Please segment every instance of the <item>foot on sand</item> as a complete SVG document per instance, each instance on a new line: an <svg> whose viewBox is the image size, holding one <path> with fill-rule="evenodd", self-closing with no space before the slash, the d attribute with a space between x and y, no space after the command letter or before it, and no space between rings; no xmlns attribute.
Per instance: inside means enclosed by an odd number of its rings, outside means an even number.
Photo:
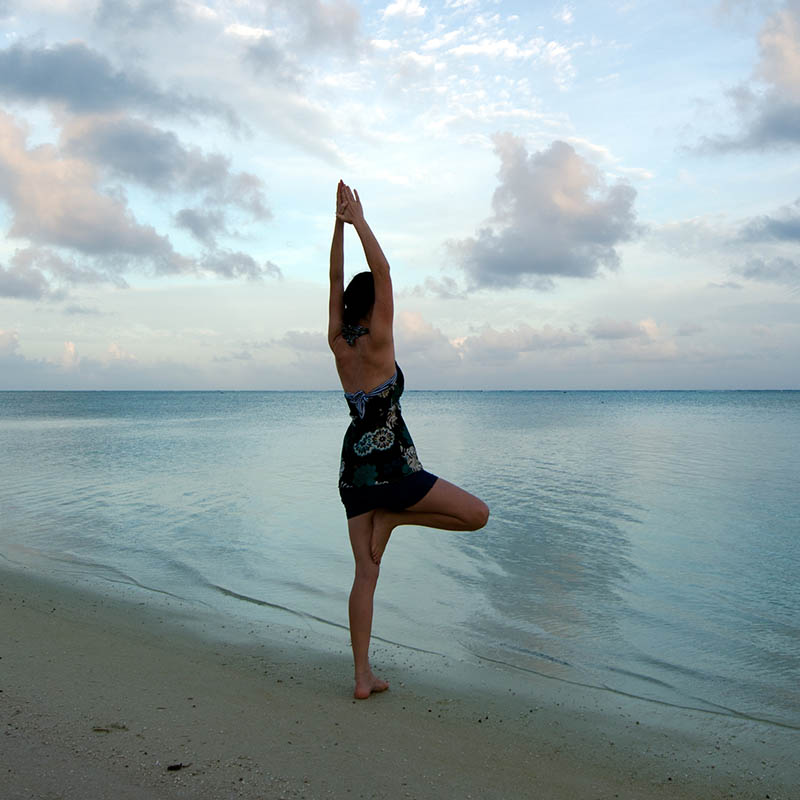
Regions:
<svg viewBox="0 0 800 800"><path fill-rule="evenodd" d="M373 527L370 542L370 550L373 562L379 565L383 554L387 545L393 529L390 519L390 513L382 509L377 509L373 519Z"/></svg>
<svg viewBox="0 0 800 800"><path fill-rule="evenodd" d="M371 671L361 676L356 675L355 684L354 697L357 699L366 699L373 693L386 691L390 686L387 681L377 678Z"/></svg>

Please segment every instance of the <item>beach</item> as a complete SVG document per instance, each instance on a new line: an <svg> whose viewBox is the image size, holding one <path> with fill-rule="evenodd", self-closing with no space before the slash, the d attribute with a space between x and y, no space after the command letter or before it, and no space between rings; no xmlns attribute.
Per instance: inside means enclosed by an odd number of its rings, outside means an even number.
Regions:
<svg viewBox="0 0 800 800"><path fill-rule="evenodd" d="M180 600L154 604L148 597L46 578L28 569L3 566L0 575L0 706L4 723L0 767L4 798L312 798L335 797L394 798L474 797L597 798L797 798L797 730L772 724L674 707L489 665L478 666L381 644L375 648L374 667L391 682L391 690L366 701L353 701L346 633L339 652L316 648L307 629L273 625L245 630L212 610L198 625L196 608L183 613Z"/></svg>

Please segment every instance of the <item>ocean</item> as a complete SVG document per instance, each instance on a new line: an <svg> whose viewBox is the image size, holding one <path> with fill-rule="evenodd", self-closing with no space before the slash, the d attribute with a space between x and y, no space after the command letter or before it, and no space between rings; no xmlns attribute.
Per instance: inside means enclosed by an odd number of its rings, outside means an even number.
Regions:
<svg viewBox="0 0 800 800"><path fill-rule="evenodd" d="M800 728L800 391L451 392L406 391L403 413L425 468L483 497L493 512L486 528L476 534L397 528L382 562L373 632L377 639L470 662L499 664L521 676L537 673L664 703ZM347 643L347 597L353 572L346 523L336 488L341 440L349 418L340 392L0 392L0 556L6 563L71 582L86 582L135 594L141 603L179 597L184 609L210 607L259 631L259 624L303 627L321 642Z"/></svg>

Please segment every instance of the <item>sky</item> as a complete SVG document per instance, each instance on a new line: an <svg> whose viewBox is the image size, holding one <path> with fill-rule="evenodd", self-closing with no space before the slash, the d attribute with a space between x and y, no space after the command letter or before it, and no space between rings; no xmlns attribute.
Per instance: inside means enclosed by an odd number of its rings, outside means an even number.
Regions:
<svg viewBox="0 0 800 800"><path fill-rule="evenodd" d="M338 389L326 336L328 262L338 179L358 188L368 220L391 264L396 297L395 342L410 389L800 389L800 0L513 2L492 0L0 0L0 389ZM345 278L366 268L356 233L347 227Z"/></svg>

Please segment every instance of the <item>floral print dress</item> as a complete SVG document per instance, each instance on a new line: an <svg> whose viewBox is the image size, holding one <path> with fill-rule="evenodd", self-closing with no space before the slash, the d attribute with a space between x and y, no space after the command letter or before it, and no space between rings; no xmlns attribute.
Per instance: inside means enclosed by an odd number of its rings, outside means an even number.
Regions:
<svg viewBox="0 0 800 800"><path fill-rule="evenodd" d="M345 395L350 411L351 422L345 434L341 456L339 486L340 490L356 489L395 483L423 469L409 432L401 416L400 398L404 388L404 377L400 367L396 365L396 372L387 382L367 393L361 391Z"/></svg>

